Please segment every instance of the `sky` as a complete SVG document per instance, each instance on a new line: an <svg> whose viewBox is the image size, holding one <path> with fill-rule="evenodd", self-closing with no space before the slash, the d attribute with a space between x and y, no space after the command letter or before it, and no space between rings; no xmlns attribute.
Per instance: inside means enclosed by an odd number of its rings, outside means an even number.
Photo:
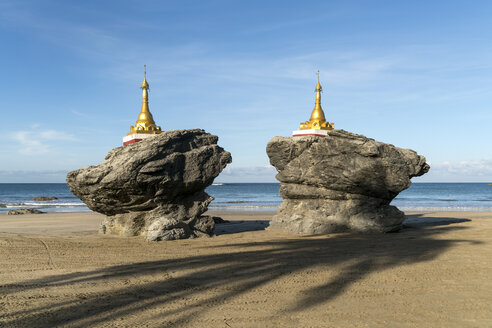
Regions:
<svg viewBox="0 0 492 328"><path fill-rule="evenodd" d="M273 136L287 136L309 117L314 105L317 70L323 87L322 104L327 118L335 127L416 151L426 158L432 169L425 176L412 179L416 182L492 182L492 1L486 1L278 1L51 1L0 0L0 137L2 141L0 156L0 182L64 182L67 171L102 162L109 149L122 145L122 138L136 121L141 105L141 85L145 63L150 86L149 105L157 124L165 130L200 128L219 136L219 145L232 153L233 162L217 178L216 182L274 182L276 171L270 164L264 148Z"/></svg>

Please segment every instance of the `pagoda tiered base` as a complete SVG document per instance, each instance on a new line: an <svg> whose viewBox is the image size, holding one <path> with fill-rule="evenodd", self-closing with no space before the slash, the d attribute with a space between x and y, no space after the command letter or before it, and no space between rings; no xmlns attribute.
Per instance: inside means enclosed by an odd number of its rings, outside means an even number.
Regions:
<svg viewBox="0 0 492 328"><path fill-rule="evenodd" d="M314 129L307 129L305 130L298 130L294 131L293 130L292 137L309 136L313 136L324 137L328 136L328 130Z"/></svg>
<svg viewBox="0 0 492 328"><path fill-rule="evenodd" d="M137 133L133 133L123 137L123 145L125 146L141 141L141 140L155 136L157 134L149 134Z"/></svg>

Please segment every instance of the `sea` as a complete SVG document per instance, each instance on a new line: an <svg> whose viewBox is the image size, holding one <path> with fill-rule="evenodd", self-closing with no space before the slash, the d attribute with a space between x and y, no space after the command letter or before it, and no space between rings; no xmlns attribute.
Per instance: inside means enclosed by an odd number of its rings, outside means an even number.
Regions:
<svg viewBox="0 0 492 328"><path fill-rule="evenodd" d="M404 211L492 211L492 185L485 183L413 183L408 189L403 191L390 203ZM90 211L85 204L72 194L65 183L0 183L0 213L4 213L9 210L23 208L32 208L47 212L65 212ZM278 193L279 183L214 183L205 190L216 199L209 206L209 210L246 211L275 211L280 204L282 200ZM39 196L55 196L58 200L48 201L35 201L31 199Z"/></svg>

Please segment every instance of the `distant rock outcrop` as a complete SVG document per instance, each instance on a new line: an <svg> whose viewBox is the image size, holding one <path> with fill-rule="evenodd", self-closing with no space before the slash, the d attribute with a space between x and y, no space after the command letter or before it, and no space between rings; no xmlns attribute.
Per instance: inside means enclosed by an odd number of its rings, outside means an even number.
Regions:
<svg viewBox="0 0 492 328"><path fill-rule="evenodd" d="M204 191L232 159L230 153L217 145L218 137L199 129L167 131L129 146L115 148L109 152L103 163L69 172L66 179L72 193L78 197L92 210L107 215L101 226L101 232L128 236L143 235L149 240L168 240L212 235L214 231L214 219L203 215L213 198Z"/></svg>
<svg viewBox="0 0 492 328"><path fill-rule="evenodd" d="M332 130L325 139L311 136L299 137L274 137L268 144L266 150L272 164L279 172L276 177L280 182L280 194L284 200L270 224L270 229L299 233L329 233L349 230L363 232L386 232L399 230L405 217L404 213L389 204L397 194L411 185L410 178L425 174L430 168L424 157L411 150L399 148L389 144L382 143L366 137L341 130Z"/></svg>
<svg viewBox="0 0 492 328"><path fill-rule="evenodd" d="M41 197L36 197L31 200L36 201L47 201L56 200L59 198L52 196L47 196L49 197L43 196L39 196Z"/></svg>
<svg viewBox="0 0 492 328"><path fill-rule="evenodd" d="M15 215L32 214L41 214L46 213L36 209L25 208L23 209L10 210L5 214L10 215Z"/></svg>

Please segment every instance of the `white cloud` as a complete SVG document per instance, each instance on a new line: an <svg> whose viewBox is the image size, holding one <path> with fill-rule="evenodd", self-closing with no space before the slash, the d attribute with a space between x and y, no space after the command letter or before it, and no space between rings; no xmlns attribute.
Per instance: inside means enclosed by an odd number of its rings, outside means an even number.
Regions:
<svg viewBox="0 0 492 328"><path fill-rule="evenodd" d="M487 182L492 181L492 159L481 159L483 160L452 162L447 161L441 163L431 164L431 169L429 173L420 178L417 178L416 181L443 182Z"/></svg>
<svg viewBox="0 0 492 328"><path fill-rule="evenodd" d="M93 117L90 116L84 113L78 112L80 111L72 110L70 111L75 115L79 117L92 119Z"/></svg>
<svg viewBox="0 0 492 328"><path fill-rule="evenodd" d="M26 131L20 131L13 134L12 139L20 144L19 145L18 152L25 155L33 155L45 153L49 151L49 146L43 143L32 134L32 132Z"/></svg>
<svg viewBox="0 0 492 328"><path fill-rule="evenodd" d="M43 183L41 182L49 183L56 182L60 183L65 181L66 174L68 173L68 170L0 170L0 182L5 183Z"/></svg>
<svg viewBox="0 0 492 328"><path fill-rule="evenodd" d="M51 150L52 143L48 143L50 142L62 140L65 141L71 141L76 140L75 137L62 131L52 130L39 130L35 128L35 129L28 131L19 131L12 134L11 139L18 143L18 153L25 155L36 155L46 153Z"/></svg>
<svg viewBox="0 0 492 328"><path fill-rule="evenodd" d="M75 140L74 136L66 133L62 131L52 130L45 130L39 132L39 136L41 139L48 140Z"/></svg>
<svg viewBox="0 0 492 328"><path fill-rule="evenodd" d="M434 169L451 174L455 174L463 176L487 176L492 177L492 159L483 159L479 161L461 161L456 163L450 162L444 162L440 164L434 165Z"/></svg>
<svg viewBox="0 0 492 328"><path fill-rule="evenodd" d="M279 182L274 178L277 173L276 169L273 166L269 165L268 166L250 167L237 167L229 166L224 169L217 179L217 182L275 182Z"/></svg>

